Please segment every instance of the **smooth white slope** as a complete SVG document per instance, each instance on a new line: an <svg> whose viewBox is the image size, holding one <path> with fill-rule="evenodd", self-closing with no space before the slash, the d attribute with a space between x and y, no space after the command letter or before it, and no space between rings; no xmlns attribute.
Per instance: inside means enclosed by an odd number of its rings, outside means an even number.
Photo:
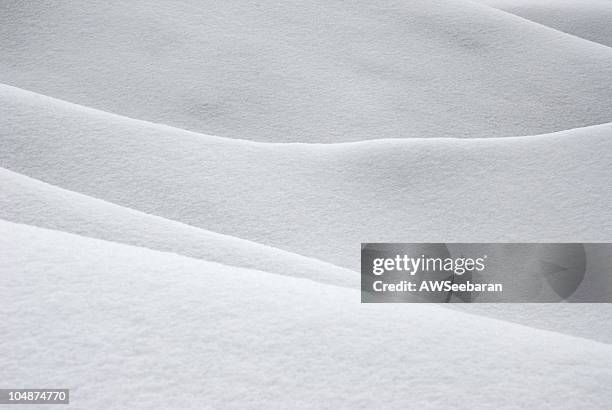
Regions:
<svg viewBox="0 0 612 410"><path fill-rule="evenodd" d="M213 233L173 221L146 214L56 187L0 168L0 218L16 222L69 232L111 241L140 246L161 251L168 251L195 258L266 271L273 273L310 279L320 282L355 288L359 288L359 277L357 273L318 261L235 238ZM505 305L499 309L493 305L479 306L453 307L467 312L494 317L525 325L612 343L612 329L608 324L612 306L604 305L558 305L539 304L535 305Z"/></svg>
<svg viewBox="0 0 612 410"><path fill-rule="evenodd" d="M531 241L606 242L612 238L612 124L546 135L520 138L470 140L390 140L328 145L288 144L266 144L212 137L112 115L4 86L0 88L0 166L70 190L180 222L309 256L355 270L359 270L359 242L468 242Z"/></svg>
<svg viewBox="0 0 612 410"><path fill-rule="evenodd" d="M325 0L270 2L174 0L134 0L124 2L61 0L36 3L11 0L0 3L0 82L115 113L210 134L267 141L330 142L383 138L420 137L486 137L536 134L612 121L612 50L553 30L489 7L464 0L358 1Z"/></svg>
<svg viewBox="0 0 612 410"><path fill-rule="evenodd" d="M490 408L542 407L603 408L612 400L612 350L608 345L454 312L432 305L360 305L358 291L199 261L194 259L0 221L0 297L7 315L0 323L0 349L11 354L0 357L0 380L11 386L54 386L71 388L71 405L80 408L192 408L331 407L438 408L443 407Z"/></svg>
<svg viewBox="0 0 612 410"><path fill-rule="evenodd" d="M359 287L359 276L353 271L270 247L240 239L207 231L174 221L147 214L56 187L22 175L0 168L0 218L16 222L69 232L91 237L175 253L200 259L290 276L296 276L336 285L350 287Z"/></svg>
<svg viewBox="0 0 612 410"><path fill-rule="evenodd" d="M612 47L612 3L608 0L477 0L480 2L536 22L582 38Z"/></svg>

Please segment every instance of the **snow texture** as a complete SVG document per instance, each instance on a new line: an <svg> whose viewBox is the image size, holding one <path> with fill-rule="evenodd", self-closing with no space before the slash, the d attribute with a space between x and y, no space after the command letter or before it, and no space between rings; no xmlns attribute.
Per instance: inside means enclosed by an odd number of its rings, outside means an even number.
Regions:
<svg viewBox="0 0 612 410"><path fill-rule="evenodd" d="M168 0L116 2L7 0L0 2L0 352L0 388L70 387L72 408L603 408L612 404L612 304L434 305L360 305L358 244L365 242L612 242L612 3L600 0L420 0L268 2ZM610 292L611 282L586 280L584 289Z"/></svg>
<svg viewBox="0 0 612 410"><path fill-rule="evenodd" d="M489 137L539 134L612 121L612 49L519 18L489 6L463 0L360 0L349 3L333 0L247 2L242 0L205 1L135 0L128 1L61 0L30 2L3 0L0 6L0 82L111 112L209 134L266 141L332 142L382 138L428 137Z"/></svg>
<svg viewBox="0 0 612 410"><path fill-rule="evenodd" d="M609 403L612 374L610 345L585 340L452 311L433 305L360 305L359 291L221 265L189 258L3 221L0 225L0 248L4 256L0 274L0 296L9 310L1 325L0 347L12 356L0 369L0 378L18 385L71 386L71 408L147 408L306 408L369 407L376 408L497 407L605 408ZM26 310L30 320L22 320Z"/></svg>
<svg viewBox="0 0 612 410"><path fill-rule="evenodd" d="M575 36L612 47L612 3L608 0L477 0L480 2L511 13L535 22L545 25Z"/></svg>
<svg viewBox="0 0 612 410"><path fill-rule="evenodd" d="M603 242L612 237L612 123L540 136L488 139L389 139L340 144L269 144L207 136L100 112L9 87L0 87L0 115L6 119L0 126L3 149L0 153L0 166L76 192L208 230L261 243L359 270L359 242L471 242L528 241Z"/></svg>

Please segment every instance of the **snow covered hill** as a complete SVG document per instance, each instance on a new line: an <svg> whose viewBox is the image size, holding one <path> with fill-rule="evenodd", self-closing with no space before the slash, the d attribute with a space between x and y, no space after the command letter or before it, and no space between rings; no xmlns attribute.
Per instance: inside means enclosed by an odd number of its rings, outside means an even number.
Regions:
<svg viewBox="0 0 612 410"><path fill-rule="evenodd" d="M608 0L477 0L480 2L514 14L530 20L582 38L612 47L612 3Z"/></svg>
<svg viewBox="0 0 612 410"><path fill-rule="evenodd" d="M147 214L56 187L0 168L0 217L5 220L54 229L106 240L174 253L199 259L289 276L293 276L345 287L359 289L359 277L357 273L333 265L236 238L207 231L166 219ZM606 325L612 312L612 306L604 305L505 305L501 308L491 305L482 306L476 305L455 308L469 313L493 317L529 326L587 338L612 343L612 328Z"/></svg>
<svg viewBox="0 0 612 410"><path fill-rule="evenodd" d="M430 305L410 305L409 310L393 305L359 305L359 291L221 265L170 254L0 221L0 297L9 314L0 324L0 350L12 353L2 359L0 378L16 385L71 387L71 407L83 408L248 408L374 407L378 408L493 407L526 407L604 408L611 400L612 354L608 345L465 314Z"/></svg>
<svg viewBox="0 0 612 410"><path fill-rule="evenodd" d="M463 0L358 1L320 0L283 2L134 0L128 2L68 0L29 2L11 0L0 3L0 82L105 111L225 137L282 142L331 142L386 138L427 137L491 137L539 134L612 121L612 50L533 23L485 5Z"/></svg>
<svg viewBox="0 0 612 410"><path fill-rule="evenodd" d="M134 0L126 2L82 0L0 1L0 311L0 387L70 387L72 408L604 408L612 402L612 304L522 304L447 306L416 304L361 304L359 291L361 242L612 242L612 3L599 0L412 0L350 1ZM599 274L612 263L612 254L589 260L579 292L610 296L612 277ZM584 246L586 256L598 244Z"/></svg>
<svg viewBox="0 0 612 410"><path fill-rule="evenodd" d="M253 241L359 270L359 242L564 241L605 241L612 236L612 124L567 131L549 135L493 139L425 139L381 140L342 144L266 144L197 134L109 114L5 86L0 88L0 116L6 119L0 126L0 166L69 190L215 232Z"/></svg>
<svg viewBox="0 0 612 410"><path fill-rule="evenodd" d="M0 190L3 194L0 198L0 217L6 220L74 233L96 238L170 252L200 259L291 276L295 276L346 287L358 287L359 277L357 273L326 263L237 238L208 231L174 221L147 214L56 187L0 168Z"/></svg>

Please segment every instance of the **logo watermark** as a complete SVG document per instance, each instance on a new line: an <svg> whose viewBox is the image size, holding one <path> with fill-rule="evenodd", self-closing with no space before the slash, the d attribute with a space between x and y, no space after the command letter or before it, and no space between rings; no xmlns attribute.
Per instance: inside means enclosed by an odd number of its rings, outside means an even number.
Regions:
<svg viewBox="0 0 612 410"><path fill-rule="evenodd" d="M526 302L612 302L612 244L551 243L363 243L361 249L361 275L362 303L402 302L411 303L427 302L446 303L466 302L471 303Z"/></svg>

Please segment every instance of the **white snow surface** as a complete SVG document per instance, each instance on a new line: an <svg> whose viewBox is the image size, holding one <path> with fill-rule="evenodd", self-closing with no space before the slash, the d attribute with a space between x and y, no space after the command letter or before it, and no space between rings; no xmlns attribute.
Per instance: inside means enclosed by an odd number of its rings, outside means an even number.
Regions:
<svg viewBox="0 0 612 410"><path fill-rule="evenodd" d="M612 47L612 2L608 0L477 0L480 2L561 31L567 33Z"/></svg>
<svg viewBox="0 0 612 410"><path fill-rule="evenodd" d="M13 170L0 172L6 202L0 216L10 220L235 265L351 287L358 286L359 242L464 241L605 241L612 236L611 190L612 126L604 125L540 136L478 140L391 140L329 145L266 144L208 136L109 114L6 86L0 92L2 116L8 120L0 130L3 149L0 165ZM497 307L488 305L457 308L466 311L607 342L612 341L612 329L607 325L612 311L607 305L522 305Z"/></svg>
<svg viewBox="0 0 612 410"><path fill-rule="evenodd" d="M171 0L108 2L65 0L30 2L0 1L0 353L0 387L70 387L72 408L606 408L612 403L612 304L541 304L442 306L418 304L368 305L359 301L359 242L612 242L612 2L600 0L418 0L270 2ZM610 279L586 284L609 293Z"/></svg>
<svg viewBox="0 0 612 410"><path fill-rule="evenodd" d="M0 218L11 221L44 227L178 254L208 261L215 261L228 265L250 268L288 276L294 276L344 287L359 288L359 276L356 272L270 247L228 236L214 233L170 220L147 214L53 186L13 172L0 168L0 190L4 194L0 199ZM531 304L527 305L480 306L476 305L453 307L470 313L494 317L542 329L546 329L605 342L612 342L612 328L606 324L612 313L612 305L563 305Z"/></svg>
<svg viewBox="0 0 612 410"><path fill-rule="evenodd" d="M383 408L520 408L605 408L612 398L612 346L453 311L433 305L359 305L359 291L217 264L171 254L0 221L0 294L7 316L0 324L0 349L9 353L0 369L0 379L19 385L71 387L71 408L314 408L362 407Z"/></svg>
<svg viewBox="0 0 612 410"><path fill-rule="evenodd" d="M283 142L332 142L382 138L428 137L491 137L539 134L612 121L612 50L487 6L465 0L365 0L266 1L134 0L128 1L60 0L32 2L5 0L0 3L0 82L87 106L132 117L226 137Z"/></svg>
<svg viewBox="0 0 612 410"><path fill-rule="evenodd" d="M200 228L298 253L359 271L359 242L484 242L525 241L606 242L612 235L612 123L540 136L488 139L389 139L340 144L269 144L208 136L113 115L5 86L0 88L0 142L0 166L56 186Z"/></svg>
<svg viewBox="0 0 612 410"><path fill-rule="evenodd" d="M237 238L208 231L120 206L56 187L10 171L0 168L0 191L4 193L0 198L0 218L16 222L24 223L164 251L172 252L191 257L291 276L297 276L345 287L356 287L360 276L355 272L331 264Z"/></svg>

